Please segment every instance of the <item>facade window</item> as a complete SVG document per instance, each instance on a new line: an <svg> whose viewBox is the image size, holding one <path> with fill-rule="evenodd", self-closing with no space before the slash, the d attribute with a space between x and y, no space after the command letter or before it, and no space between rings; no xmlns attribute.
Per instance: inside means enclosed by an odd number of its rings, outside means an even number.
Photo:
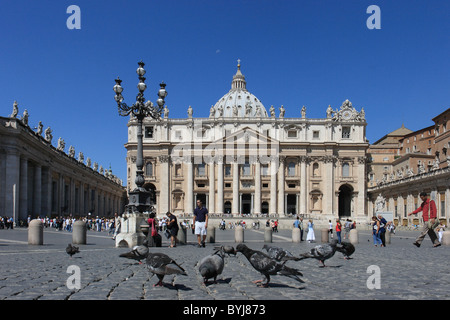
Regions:
<svg viewBox="0 0 450 320"><path fill-rule="evenodd" d="M296 138L297 136L297 130L289 130L288 133L288 138Z"/></svg>
<svg viewBox="0 0 450 320"><path fill-rule="evenodd" d="M145 167L145 172L147 176L153 176L153 164L150 162L148 162Z"/></svg>
<svg viewBox="0 0 450 320"><path fill-rule="evenodd" d="M342 168L342 176L345 177L349 177L350 175L349 171L350 167L348 163L343 163Z"/></svg>
<svg viewBox="0 0 450 320"><path fill-rule="evenodd" d="M144 132L145 132L144 135L145 133L145 138L150 138L150 139L154 138L154 127L152 126L146 126Z"/></svg>
<svg viewBox="0 0 450 320"><path fill-rule="evenodd" d="M202 164L198 164L197 167L197 175L200 176L206 176L205 164L203 162Z"/></svg>
<svg viewBox="0 0 450 320"><path fill-rule="evenodd" d="M266 165L262 165L261 168L261 175L264 176L268 176L268 166Z"/></svg>
<svg viewBox="0 0 450 320"><path fill-rule="evenodd" d="M231 177L231 165L225 165L224 168L225 172L225 176L229 177L230 175Z"/></svg>
<svg viewBox="0 0 450 320"><path fill-rule="evenodd" d="M350 137L350 127L343 127L342 130L342 138L345 139L349 139Z"/></svg>
<svg viewBox="0 0 450 320"><path fill-rule="evenodd" d="M288 176L295 176L295 163L293 162L289 162L288 167Z"/></svg>
<svg viewBox="0 0 450 320"><path fill-rule="evenodd" d="M313 139L319 139L320 135L320 132L318 131L313 131Z"/></svg>
<svg viewBox="0 0 450 320"><path fill-rule="evenodd" d="M251 169L250 165L248 161L247 161L243 164L242 169L242 173L244 176L248 176L251 175L251 170L249 169Z"/></svg>

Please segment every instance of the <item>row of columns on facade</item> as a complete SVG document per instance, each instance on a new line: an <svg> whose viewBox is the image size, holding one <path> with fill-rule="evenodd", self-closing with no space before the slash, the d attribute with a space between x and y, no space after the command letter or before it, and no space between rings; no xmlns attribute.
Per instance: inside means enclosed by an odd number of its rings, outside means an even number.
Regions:
<svg viewBox="0 0 450 320"><path fill-rule="evenodd" d="M53 179L51 167L32 162L33 173L31 185L29 176L30 162L26 157L21 157L19 153L7 152L6 157L5 202L5 214L15 216L17 221L21 219L25 220L29 215L34 216L44 216L52 214L52 199L55 195L52 190ZM75 212L75 180L70 177L69 197L65 199L65 176L59 173L59 178L57 182L58 190L56 194L57 200L56 208L56 213L60 214L64 211L73 214L87 214L86 210L94 209L86 206L84 194L85 192L85 185L81 180L80 183L78 202L78 212ZM110 200L108 205L112 211L119 211L121 199L113 195ZM87 198L88 203L92 201L91 196L91 190L97 189L87 186ZM98 189L94 201L94 207L98 209L104 205L98 203ZM69 203L69 207L65 208L66 202ZM29 194L31 194L32 199L29 199ZM31 187L32 193L28 192Z"/></svg>
<svg viewBox="0 0 450 320"><path fill-rule="evenodd" d="M279 164L278 168L270 176L270 191L269 214L273 214L285 212L285 174L284 176L285 165L284 161L274 161L273 158L270 162L270 167L274 167ZM209 200L205 205L209 208L210 212L214 212L219 214L224 213L224 161L210 162L209 169L209 185L215 187L215 169L214 162L218 167L217 188L210 187L208 192ZM170 174L169 163L170 161L168 156L160 156L161 169L160 176L161 180L159 194L159 203L160 212L165 212L170 210ZM333 194L334 190L334 161L324 161L324 167L322 184L324 198L329 199L328 201L323 203L322 210L325 212L333 212L335 203ZM308 157L302 157L300 164L300 176L299 213L307 213L307 169ZM238 214L240 211L240 206L241 202L239 200L241 192L239 186L239 162L231 162L232 167L232 214ZM187 167L187 183L188 185L185 197L185 212L192 213L194 208L194 166L193 161L186 161ZM257 214L261 213L261 162L255 161L254 188L254 213ZM359 161L360 164L357 175L359 177L358 188L364 190L364 162ZM217 200L215 195L217 189Z"/></svg>

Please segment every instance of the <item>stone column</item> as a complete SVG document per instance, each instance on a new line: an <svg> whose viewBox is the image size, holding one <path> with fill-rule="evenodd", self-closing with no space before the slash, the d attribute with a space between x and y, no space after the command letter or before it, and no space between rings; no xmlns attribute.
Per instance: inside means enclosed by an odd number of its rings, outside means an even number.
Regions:
<svg viewBox="0 0 450 320"><path fill-rule="evenodd" d="M306 187L307 181L307 180L306 159L306 158L307 157L303 156L300 161L301 168L300 191L300 214L305 214L307 209L306 205L307 199L307 185Z"/></svg>
<svg viewBox="0 0 450 320"><path fill-rule="evenodd" d="M285 212L285 172L284 167L285 157L280 155L279 160L278 183L278 208L277 212L279 215L284 216Z"/></svg>
<svg viewBox="0 0 450 320"><path fill-rule="evenodd" d="M273 158L270 163L270 169L269 167L270 173L270 201L269 214L276 214L277 212L276 202L277 182L277 161Z"/></svg>
<svg viewBox="0 0 450 320"><path fill-rule="evenodd" d="M213 159L212 159L209 164L209 212L214 213L215 213L215 189L216 191L215 184L215 163Z"/></svg>
<svg viewBox="0 0 450 320"><path fill-rule="evenodd" d="M42 170L42 213L45 217L46 215L50 216L51 212L52 190L52 186L51 171L49 167L43 167Z"/></svg>
<svg viewBox="0 0 450 320"><path fill-rule="evenodd" d="M19 207L19 219L26 220L28 216L28 159L26 158L21 158L20 161L20 178Z"/></svg>
<svg viewBox="0 0 450 320"><path fill-rule="evenodd" d="M187 175L187 190L186 194L185 203L186 213L192 214L194 211L193 189L194 188L193 171L193 167L192 158L190 157L186 157L185 159L186 163Z"/></svg>
<svg viewBox="0 0 450 320"><path fill-rule="evenodd" d="M253 214L261 214L261 166L259 158L256 159L255 167L255 171L254 198L254 202L253 207L254 209Z"/></svg>
<svg viewBox="0 0 450 320"><path fill-rule="evenodd" d="M6 150L6 158L5 191L5 210L4 215L11 216L15 219L14 223L17 220L19 212L19 200L20 170L20 155L17 151L13 150Z"/></svg>
<svg viewBox="0 0 450 320"><path fill-rule="evenodd" d="M42 215L41 209L42 189L42 169L41 165L37 164L38 165L35 165L34 179L33 206L33 213L36 217Z"/></svg>
<svg viewBox="0 0 450 320"><path fill-rule="evenodd" d="M218 174L217 191L216 213L221 214L225 213L224 212L224 173L223 168L224 170L223 163L223 159L221 155L217 163Z"/></svg>
<svg viewBox="0 0 450 320"><path fill-rule="evenodd" d="M325 167L323 172L324 186L324 213L328 215L332 215L333 213L334 192L333 190L334 182L334 178L333 161L331 156L327 156L323 162Z"/></svg>
<svg viewBox="0 0 450 320"><path fill-rule="evenodd" d="M234 215L238 215L239 213L239 205L240 207L239 200L239 166L236 158L232 165L233 177L233 195L232 210L232 214Z"/></svg>
<svg viewBox="0 0 450 320"><path fill-rule="evenodd" d="M161 168L160 173L161 184L160 187L160 204L159 206L160 210L159 214L164 214L170 210L170 179L169 174L170 176L169 165L169 157L165 155L159 156L160 168Z"/></svg>

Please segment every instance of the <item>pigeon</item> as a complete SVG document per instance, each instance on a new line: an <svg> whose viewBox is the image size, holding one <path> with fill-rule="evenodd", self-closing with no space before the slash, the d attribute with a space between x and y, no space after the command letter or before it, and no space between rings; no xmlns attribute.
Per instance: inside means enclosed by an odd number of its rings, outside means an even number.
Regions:
<svg viewBox="0 0 450 320"><path fill-rule="evenodd" d="M337 251L341 252L344 256L344 259L348 260L353 258L350 258L350 256L355 252L355 248L354 245L349 242L342 242L340 246L338 245L336 249L336 251Z"/></svg>
<svg viewBox="0 0 450 320"><path fill-rule="evenodd" d="M236 255L236 251L234 247L232 246L225 245L225 246L218 247L214 247L215 250L221 250L225 253L229 255L227 256L230 256L230 254Z"/></svg>
<svg viewBox="0 0 450 320"><path fill-rule="evenodd" d="M152 276L156 274L159 280L154 286L164 286L162 281L165 275L178 274L182 275L187 276L185 270L170 257L162 253L153 253L149 252L147 256L146 261L147 266L152 274Z"/></svg>
<svg viewBox="0 0 450 320"><path fill-rule="evenodd" d="M300 255L301 260L308 258L313 258L318 260L322 263L322 267L325 267L325 260L329 259L329 258L333 257L337 249L336 245L338 240L334 240L330 242L332 243L327 243L320 245L318 245L311 249L310 252L304 253Z"/></svg>
<svg viewBox="0 0 450 320"><path fill-rule="evenodd" d="M253 267L255 269L265 276L266 280L266 283L262 283L263 280L254 281L254 283L261 283L260 286L263 287L267 287L270 281L270 275L281 275L286 276L302 283L305 282L297 276L304 276L299 270L285 266L287 260L280 263L276 261L264 253L259 251L253 250L249 248L244 244L241 243L237 245L236 250L237 252L241 252L247 259Z"/></svg>
<svg viewBox="0 0 450 320"><path fill-rule="evenodd" d="M139 265L143 263L140 261L146 259L149 252L148 244L147 240L144 240L143 244L138 246L134 246L130 252L123 253L118 256L121 257L135 260L139 261Z"/></svg>
<svg viewBox="0 0 450 320"><path fill-rule="evenodd" d="M70 255L71 258L74 254L81 252L79 250L79 249L80 248L72 245L73 244L68 244L68 246L66 248L66 253Z"/></svg>
<svg viewBox="0 0 450 320"><path fill-rule="evenodd" d="M205 286L210 278L214 278L214 283L218 283L216 281L217 276L221 274L223 270L224 266L224 247L222 246L212 254L205 257L198 263L198 267L199 271L203 278Z"/></svg>
<svg viewBox="0 0 450 320"><path fill-rule="evenodd" d="M280 262L283 261L291 260L298 261L302 259L298 257L296 257L290 252L284 249L277 247L272 247L268 245L264 245L262 249L267 251L269 256L274 259Z"/></svg>

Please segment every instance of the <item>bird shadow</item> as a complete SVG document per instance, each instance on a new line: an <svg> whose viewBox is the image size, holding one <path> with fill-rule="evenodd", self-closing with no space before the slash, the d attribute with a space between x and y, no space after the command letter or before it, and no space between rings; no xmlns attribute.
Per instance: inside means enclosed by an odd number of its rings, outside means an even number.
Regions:
<svg viewBox="0 0 450 320"><path fill-rule="evenodd" d="M189 291L193 290L193 289L182 284L177 284L163 283L163 286L168 289L170 290L174 290Z"/></svg>
<svg viewBox="0 0 450 320"><path fill-rule="evenodd" d="M287 288L294 289L303 290L306 288L304 287L296 287L285 284L275 283L270 282L266 288ZM259 285L258 287L260 287ZM264 288L263 286L262 288Z"/></svg>
<svg viewBox="0 0 450 320"><path fill-rule="evenodd" d="M216 284L228 284L230 283L232 279L230 278L225 278L227 279L222 279L216 280L216 283L214 283L213 281L209 281L204 285L208 287L208 286Z"/></svg>
<svg viewBox="0 0 450 320"><path fill-rule="evenodd" d="M325 266L319 266L319 268L339 268L343 266L341 265L333 266L327 265Z"/></svg>

